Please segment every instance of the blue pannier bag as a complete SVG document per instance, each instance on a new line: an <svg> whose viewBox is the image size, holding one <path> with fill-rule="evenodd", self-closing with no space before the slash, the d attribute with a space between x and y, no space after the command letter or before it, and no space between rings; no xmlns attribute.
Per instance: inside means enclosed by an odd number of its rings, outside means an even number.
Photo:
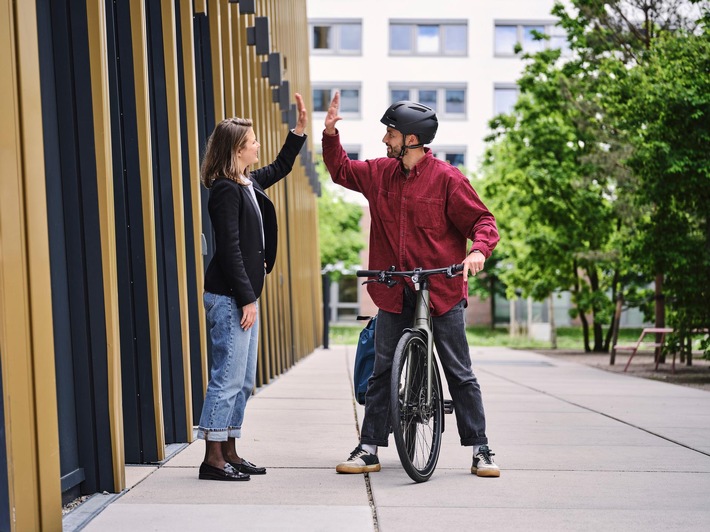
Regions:
<svg viewBox="0 0 710 532"><path fill-rule="evenodd" d="M365 402L365 396L368 385L368 381L373 372L375 356L375 341L374 343L376 316L371 318L365 328L361 331L355 358L353 378L355 396L358 403L364 406Z"/></svg>

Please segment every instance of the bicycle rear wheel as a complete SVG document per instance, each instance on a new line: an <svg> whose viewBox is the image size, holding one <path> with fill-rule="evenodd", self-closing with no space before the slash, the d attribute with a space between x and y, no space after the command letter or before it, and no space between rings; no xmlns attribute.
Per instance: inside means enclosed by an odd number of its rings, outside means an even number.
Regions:
<svg viewBox="0 0 710 532"><path fill-rule="evenodd" d="M404 469L415 482L426 482L434 472L439 455L444 414L441 382L437 366L433 357L432 390L431 403L427 404L427 344L425 336L418 332L409 331L404 334L398 344L394 354L391 381L391 400L390 404L393 432L398 453Z"/></svg>

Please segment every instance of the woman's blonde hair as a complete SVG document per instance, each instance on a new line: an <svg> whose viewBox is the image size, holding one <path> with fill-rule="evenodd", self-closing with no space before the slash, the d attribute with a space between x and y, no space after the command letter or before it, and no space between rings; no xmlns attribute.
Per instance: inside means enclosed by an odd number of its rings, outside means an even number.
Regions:
<svg viewBox="0 0 710 532"><path fill-rule="evenodd" d="M238 150L243 148L246 144L248 131L253 125L251 119L241 118L227 118L219 123L209 137L201 167L200 178L202 183L206 188L210 188L217 177L225 177L239 183L244 184L237 162L236 154Z"/></svg>

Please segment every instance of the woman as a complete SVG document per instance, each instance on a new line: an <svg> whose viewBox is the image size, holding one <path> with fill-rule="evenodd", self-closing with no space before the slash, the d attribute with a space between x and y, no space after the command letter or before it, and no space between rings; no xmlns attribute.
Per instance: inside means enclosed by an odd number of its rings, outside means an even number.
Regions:
<svg viewBox="0 0 710 532"><path fill-rule="evenodd" d="M276 160L268 166L250 172L249 168L258 162L259 145L250 119L228 118L218 124L209 139L201 169L201 182L210 190L208 208L215 237L215 253L205 273L204 302L212 346L212 362L209 381L198 429L197 437L206 440L205 458L199 469L199 479L231 481L249 480L251 475L267 473L265 468L256 466L237 455L235 439L240 437L246 403L255 384L258 335L258 299L262 290L265 276L274 266L277 242L276 211L264 191L290 173L296 158L306 139L307 116L301 95L295 94L298 111L297 126L290 132Z"/></svg>

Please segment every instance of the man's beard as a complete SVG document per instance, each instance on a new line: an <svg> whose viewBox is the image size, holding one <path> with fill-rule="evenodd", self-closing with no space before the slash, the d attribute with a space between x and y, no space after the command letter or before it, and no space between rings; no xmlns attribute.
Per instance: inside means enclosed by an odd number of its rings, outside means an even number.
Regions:
<svg viewBox="0 0 710 532"><path fill-rule="evenodd" d="M392 147L391 146L387 146L387 157L390 158L399 158L402 152L402 149L400 148L396 150Z"/></svg>

